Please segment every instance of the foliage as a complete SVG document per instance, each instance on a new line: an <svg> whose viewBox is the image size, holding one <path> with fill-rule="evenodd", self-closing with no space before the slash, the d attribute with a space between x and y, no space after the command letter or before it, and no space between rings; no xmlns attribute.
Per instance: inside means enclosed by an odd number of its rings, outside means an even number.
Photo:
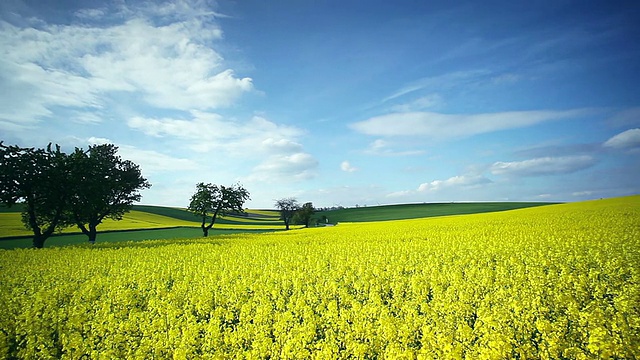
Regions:
<svg viewBox="0 0 640 360"><path fill-rule="evenodd" d="M199 221L188 221L177 218L159 215L159 213L165 213L162 207L156 207L158 213L140 211L134 209L147 209L147 206L134 206L132 211L125 214L121 220L117 221L106 218L100 226L100 242L107 241L124 241L131 236L131 240L152 239L163 239L163 233L171 233L168 229L177 227L197 229L196 233L191 230L185 231L183 237L197 238L202 235ZM286 229L277 216L277 212L272 211L276 216L269 217L270 221L265 221L263 217L258 218L252 217L223 217L216 220L215 235L228 232L278 231ZM29 246L26 236L30 234L21 223L20 213L0 213L0 248L8 249L15 248L25 248ZM86 235L82 234L76 227L61 229L60 234L56 234L47 240L46 247L53 246L59 246L78 243L77 239L83 238L86 243ZM139 237L147 229L157 229L147 237ZM7 240L8 236L15 239ZM188 213L193 220L193 214ZM248 210L250 214L255 210ZM83 236L74 235L78 233ZM15 237L24 237L21 239Z"/></svg>
<svg viewBox="0 0 640 360"><path fill-rule="evenodd" d="M208 232L214 225L218 216L222 216L232 212L243 212L243 205L249 198L249 192L239 184L229 187L221 185L220 186L210 183L206 184L201 182L196 185L196 191L191 198L188 210L201 217L201 228L203 232L203 236L208 236ZM207 220L210 215L212 218L207 226Z"/></svg>
<svg viewBox="0 0 640 360"><path fill-rule="evenodd" d="M307 202L298 209L294 215L293 222L297 224L304 225L305 227L309 227L311 220L311 218L315 212L312 202Z"/></svg>
<svg viewBox="0 0 640 360"><path fill-rule="evenodd" d="M632 359L640 357L640 230L640 196L475 215L373 223L342 223L338 226L299 231L198 240L141 242L128 246L104 244L87 247L0 251L0 358L250 358L254 359L349 358L581 359L604 358Z"/></svg>
<svg viewBox="0 0 640 360"><path fill-rule="evenodd" d="M89 238L90 242L94 242L97 232L96 227L106 218L118 220L130 209L133 202L140 200L139 190L151 186L141 175L139 167L132 162L123 160L116 155L117 147L109 144L90 146L86 152L79 148L71 155L64 154L57 145L54 150L50 144L46 149L22 148L15 146L5 146L0 141L0 202L8 206L19 204L22 209L22 218L26 228L33 231L33 246L41 249L46 239L56 231L72 225L77 225Z"/></svg>
<svg viewBox="0 0 640 360"><path fill-rule="evenodd" d="M105 219L121 220L124 214L130 210L133 203L142 199L139 191L151 187L150 183L144 178L138 165L117 155L118 147L112 144L92 145L86 151L78 148L69 156L71 184L73 184L69 212L69 221L77 226L83 233L89 237L89 242L94 243L97 235L97 227Z"/></svg>
<svg viewBox="0 0 640 360"><path fill-rule="evenodd" d="M6 146L0 141L0 202L8 206L12 206L20 202L24 203L22 214L22 220L26 228L33 232L33 247L42 248L46 239L56 231L64 226L64 212L68 204L69 187L67 186L68 176L68 170L67 155L61 152L57 145L54 150L50 144L46 149L22 148L15 146Z"/></svg>
<svg viewBox="0 0 640 360"><path fill-rule="evenodd" d="M275 204L276 208L280 211L280 217L284 222L286 227L286 231L290 229L290 224L295 214L299 210L300 206L296 198L284 198L283 199L277 200Z"/></svg>

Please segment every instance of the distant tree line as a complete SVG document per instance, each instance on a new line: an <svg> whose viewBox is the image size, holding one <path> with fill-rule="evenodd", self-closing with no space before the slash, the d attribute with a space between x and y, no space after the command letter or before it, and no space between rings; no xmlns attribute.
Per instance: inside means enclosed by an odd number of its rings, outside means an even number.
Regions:
<svg viewBox="0 0 640 360"><path fill-rule="evenodd" d="M309 227L312 216L315 212L312 202L308 202L302 205L298 203L297 199L293 198L284 198L276 201L275 206L279 210L281 219L284 221L286 230L289 230L291 224L305 225L305 227Z"/></svg>
<svg viewBox="0 0 640 360"><path fill-rule="evenodd" d="M201 221L201 227L204 237L208 236L210 230L214 225L219 216L224 216L230 214L244 214L243 204L250 198L250 194L242 185L238 184L231 186L227 186L201 182L196 185L196 190L192 196L187 210L198 216ZM286 230L289 230L291 224L305 225L308 228L315 210L311 202L300 205L296 198L284 198L276 201L275 205L280 213L280 219L284 221Z"/></svg>
<svg viewBox="0 0 640 360"><path fill-rule="evenodd" d="M9 207L22 203L22 220L25 226L33 232L33 247L42 248L45 242L54 232L70 226L76 226L86 235L91 243L95 242L97 234L97 226L106 218L120 220L131 208L133 203L141 199L140 190L152 186L142 175L138 165L117 155L118 147L112 144L92 145L86 150L77 147L71 155L61 151L60 146L50 144L45 148L24 148L13 145L7 146L0 140L0 203Z"/></svg>
<svg viewBox="0 0 640 360"><path fill-rule="evenodd" d="M104 219L121 220L126 212L131 210L133 204L141 199L140 191L152 186L141 174L140 166L128 160L123 160L117 153L119 148L112 144L91 145L88 149L76 148L74 152L69 154L62 152L60 146L50 144L45 148L25 148L14 145L6 145L0 140L0 204L10 207L20 203L24 226L33 232L33 247L42 248L46 240L56 232L75 225L87 236L90 243L96 243L97 229ZM206 238L219 216L244 213L243 204L251 198L249 192L239 184L227 186L201 182L197 184L187 209L201 219L201 228ZM288 231L293 223L309 227L315 209L310 201L301 205L296 198L283 198L274 203Z"/></svg>

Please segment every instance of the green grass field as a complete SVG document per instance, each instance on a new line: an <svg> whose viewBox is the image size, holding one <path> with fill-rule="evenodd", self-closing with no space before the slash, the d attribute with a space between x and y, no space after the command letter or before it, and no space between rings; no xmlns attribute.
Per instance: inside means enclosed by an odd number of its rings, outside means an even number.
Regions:
<svg viewBox="0 0 640 360"><path fill-rule="evenodd" d="M198 238L202 237L202 232L200 228L190 227L179 227L175 228L153 229L101 232L98 236L97 243L103 244L108 243L126 242L152 240L170 240L179 239ZM45 248L54 247L87 244L87 237L83 234L60 234L50 237L45 244ZM0 239L0 249L15 249L22 248L24 249L32 247L32 241L30 237L22 237L18 238ZM215 229L209 231L209 237L214 237L224 235L246 233L258 233L274 231L277 230L267 230Z"/></svg>
<svg viewBox="0 0 640 360"><path fill-rule="evenodd" d="M122 221L105 220L99 227L98 242L136 241L181 238L197 238L203 236L200 227L200 219L185 209L159 206L135 205L132 211L126 214ZM321 222L322 216L326 216L331 224L344 222L382 221L501 211L545 205L550 203L496 202L484 203L445 203L378 206L355 208L318 212L313 216ZM284 224L279 218L279 213L274 210L247 210L246 214L219 217L209 236L246 232L266 232L284 230ZM0 207L0 248L8 249L15 248L27 248L31 246L31 232L23 227L20 217L20 205L12 208ZM46 241L45 247L81 244L88 240L76 227L70 227Z"/></svg>
<svg viewBox="0 0 640 360"><path fill-rule="evenodd" d="M313 217L320 220L324 215L332 225L340 222L354 222L377 221L397 220L439 216L458 215L502 211L547 205L555 204L556 203L536 202L471 202L467 203L434 203L393 205L352 208L317 212Z"/></svg>
<svg viewBox="0 0 640 360"><path fill-rule="evenodd" d="M279 217L279 213L276 211L246 210L246 215L226 216L222 216L217 219L216 224L238 224L238 225L250 223L256 225L272 225L276 222L280 222ZM136 205L132 208L135 210L173 218L188 221L200 223L201 219L197 216L182 208L142 205Z"/></svg>

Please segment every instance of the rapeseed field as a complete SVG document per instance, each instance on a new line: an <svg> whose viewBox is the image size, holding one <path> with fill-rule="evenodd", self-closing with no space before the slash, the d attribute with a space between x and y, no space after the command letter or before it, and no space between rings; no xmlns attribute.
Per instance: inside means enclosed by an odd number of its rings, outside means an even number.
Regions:
<svg viewBox="0 0 640 360"><path fill-rule="evenodd" d="M228 359L515 359L631 359L640 357L640 196L627 197L483 214L369 223L344 223L331 227L206 239L138 242L43 249L0 250L0 358L100 359L125 358Z"/></svg>

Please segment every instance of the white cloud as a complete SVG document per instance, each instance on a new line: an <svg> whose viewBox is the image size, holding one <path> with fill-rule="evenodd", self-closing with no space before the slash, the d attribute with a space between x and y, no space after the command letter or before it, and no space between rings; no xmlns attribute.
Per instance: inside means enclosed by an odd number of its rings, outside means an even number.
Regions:
<svg viewBox="0 0 640 360"><path fill-rule="evenodd" d="M491 173L495 175L533 176L565 174L571 173L588 168L594 165L596 161L593 157L586 155L580 155L578 156L548 157L537 158L522 161L506 162L495 162L490 168Z"/></svg>
<svg viewBox="0 0 640 360"><path fill-rule="evenodd" d="M23 124L35 124L38 119L52 115L52 108L57 107L88 108L100 108L101 104L96 90L87 79L72 74L63 70L45 69L36 64L30 63L19 64L10 62L6 60L0 60L0 81L6 88L11 90L4 93L0 100L0 119Z"/></svg>
<svg viewBox="0 0 640 360"><path fill-rule="evenodd" d="M423 110L428 108L432 108L436 107L440 105L444 102L443 98L438 94L435 93L424 96L418 98L408 103L393 106L391 109L396 112L410 112Z"/></svg>
<svg viewBox="0 0 640 360"><path fill-rule="evenodd" d="M419 79L405 86L383 99L382 102L387 102L424 89L443 89L460 86L476 81L480 78L489 74L489 72L485 70L470 70L468 71L461 71L449 73L437 76Z"/></svg>
<svg viewBox="0 0 640 360"><path fill-rule="evenodd" d="M299 143L287 139L281 138L276 140L270 136L261 142L261 149L270 153L289 153L300 152L303 150L303 146Z"/></svg>
<svg viewBox="0 0 640 360"><path fill-rule="evenodd" d="M471 188L490 183L493 181L481 175L458 175L445 180L436 180L426 183L420 184L417 190L420 192L434 192L442 190L446 188L455 188L466 189Z"/></svg>
<svg viewBox="0 0 640 360"><path fill-rule="evenodd" d="M142 19L133 19L124 24L97 32L94 47L100 46L108 50L91 52L83 56L79 65L94 79L103 79L123 89L140 91L147 102L157 107L183 110L196 109L211 109L229 106L237 100L241 94L252 89L252 82L250 78L236 78L232 69L223 69L223 59L215 50L206 46L198 31L205 31L197 22L180 22L158 27Z"/></svg>
<svg viewBox="0 0 640 360"><path fill-rule="evenodd" d="M351 124L351 128L358 132L368 135L379 136L421 136L435 139L450 138L460 138L503 130L525 127L548 121L578 117L591 112L585 108L565 111L524 111L478 114L446 114L430 112L420 112L396 113L379 116Z"/></svg>
<svg viewBox="0 0 640 360"><path fill-rule="evenodd" d="M357 168L352 166L349 161L344 160L340 165L341 170L345 172L354 172L358 170Z"/></svg>
<svg viewBox="0 0 640 360"><path fill-rule="evenodd" d="M403 198L414 194L416 192L412 190L401 190L403 191L398 191L390 193L385 196L388 198Z"/></svg>
<svg viewBox="0 0 640 360"><path fill-rule="evenodd" d="M140 149L134 146L123 144L117 144L106 138L90 137L86 142L90 145L108 144L112 143L118 147L118 154L124 159L129 160L139 165L144 175L151 173L168 172L194 170L198 170L198 164L194 161L189 159L173 157L156 151Z"/></svg>
<svg viewBox="0 0 640 360"><path fill-rule="evenodd" d="M607 140L602 146L618 149L631 149L640 147L640 128L633 128L635 129L630 129L616 135Z"/></svg>
<svg viewBox="0 0 640 360"><path fill-rule="evenodd" d="M100 108L106 106L109 96L124 92L128 102L143 101L154 107L181 110L222 108L234 104L242 94L253 89L252 79L237 77L232 69L226 67L222 56L214 49L216 41L221 41L222 33L216 24L199 17L187 16L191 10L207 15L202 6L189 10L190 2L181 1L156 5L149 3L138 9L121 7L114 18L118 22L91 26L86 24L54 25L42 22L38 28L18 27L0 20L0 49L4 50L0 65L0 79L10 91L0 102L0 120L32 122L50 116L55 108ZM104 8L78 11L75 16L85 19L95 18L105 13ZM161 25L154 24L148 15L166 15ZM171 14L169 8L181 12Z"/></svg>
<svg viewBox="0 0 640 360"><path fill-rule="evenodd" d="M292 180L303 180L310 179L316 176L315 170L318 165L318 161L310 154L301 152L288 155L274 155L269 157L253 169L252 173L247 180L251 181L278 182Z"/></svg>
<svg viewBox="0 0 640 360"><path fill-rule="evenodd" d="M106 15L106 9L80 9L73 14L80 19L95 20L102 18Z"/></svg>
<svg viewBox="0 0 640 360"><path fill-rule="evenodd" d="M303 135L303 131L295 127L279 125L257 115L245 122L226 119L219 114L197 111L191 111L191 119L180 119L164 118L160 119L137 117L130 118L127 123L130 128L138 130L150 136L157 137L167 137L187 140L188 147L197 152L222 151L231 155L241 156L248 154L252 156L302 152L302 145L293 140ZM263 152L259 154L250 150L256 148L256 143Z"/></svg>
<svg viewBox="0 0 640 360"><path fill-rule="evenodd" d="M295 140L305 133L298 128L276 124L260 116L255 116L245 122L234 120L228 120L218 114L197 111L193 111L191 119L175 119L167 118L159 119L136 117L129 119L128 124L131 128L141 131L150 136L165 138L173 138L183 140L188 148L198 152L213 152L243 159L247 162L258 162L257 166L253 167L246 181L281 181L285 179L301 180L315 177L315 172L318 162L311 154L305 152L303 145Z"/></svg>
<svg viewBox="0 0 640 360"><path fill-rule="evenodd" d="M101 123L104 119L96 113L88 112L75 111L71 117L72 120L78 123L89 124L94 124Z"/></svg>
<svg viewBox="0 0 640 360"><path fill-rule="evenodd" d="M364 150L364 153L371 155L382 156L405 156L420 155L426 152L422 150L413 150L399 151L392 149L390 143L382 139L378 139L370 143L368 148Z"/></svg>

